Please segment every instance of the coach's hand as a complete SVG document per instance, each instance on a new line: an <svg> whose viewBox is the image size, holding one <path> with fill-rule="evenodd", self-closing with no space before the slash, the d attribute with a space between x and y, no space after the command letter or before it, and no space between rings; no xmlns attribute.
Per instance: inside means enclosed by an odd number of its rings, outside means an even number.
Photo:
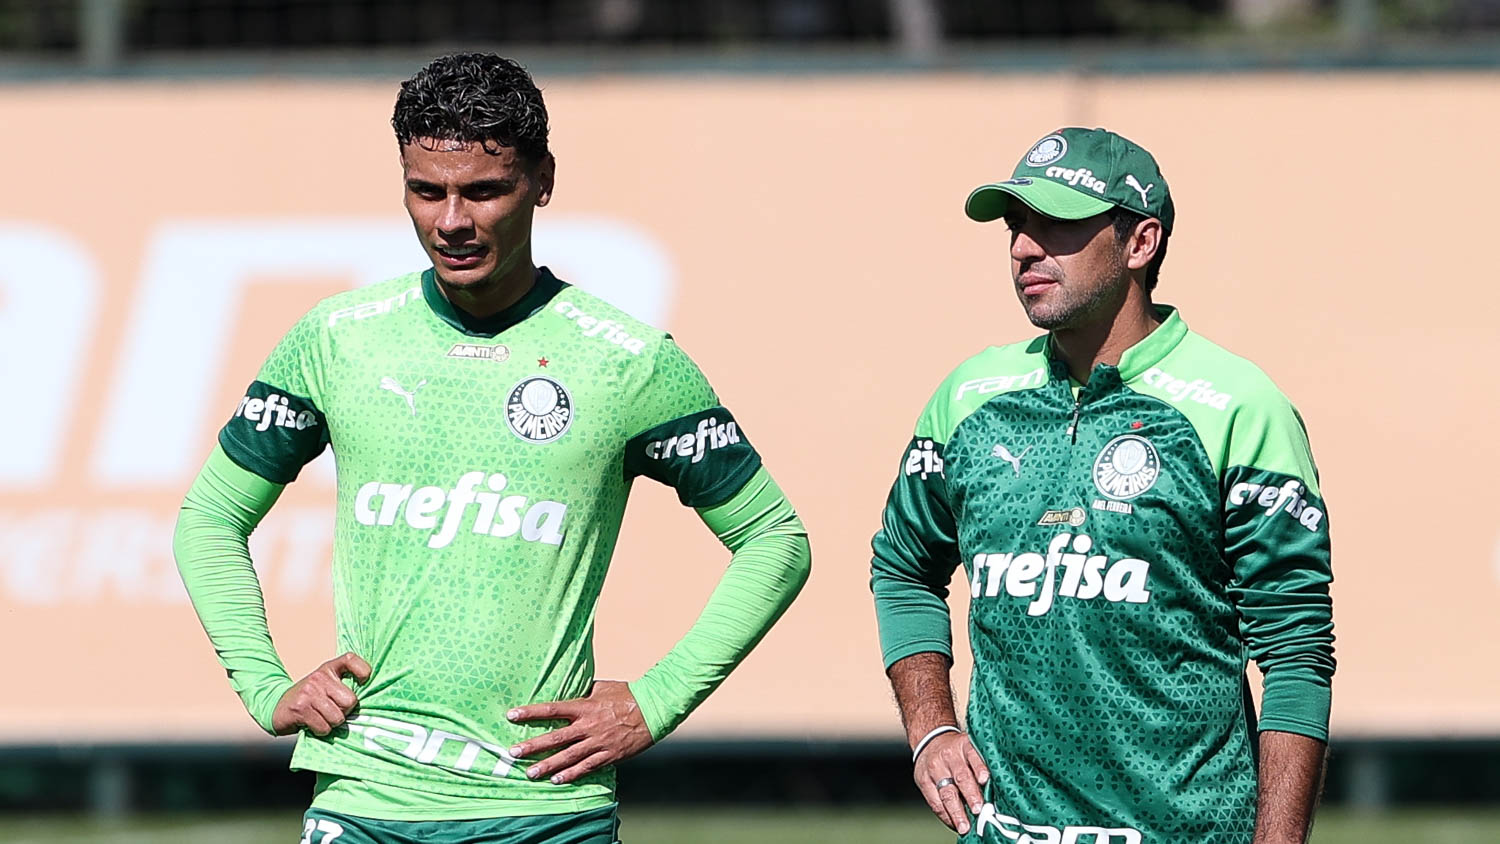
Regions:
<svg viewBox="0 0 1500 844"><path fill-rule="evenodd" d="M991 773L965 733L950 732L935 737L923 748L915 761L914 780L933 813L948 826L961 834L966 834L971 826L964 808L966 804L970 814L978 815L983 806L982 785L988 781Z"/></svg>
<svg viewBox="0 0 1500 844"><path fill-rule="evenodd" d="M366 661L356 654L349 652L324 663L285 692L274 709L272 720L273 731L277 735L286 735L304 729L318 736L325 736L344 723L347 715L357 704L357 697L342 681L341 677L350 676L360 683L368 681L372 670Z"/></svg>
<svg viewBox="0 0 1500 844"><path fill-rule="evenodd" d="M541 720L565 720L568 725L520 743L509 750L518 760L554 750L553 755L528 767L525 774L532 780L547 778L555 785L570 782L601 768L638 754L652 745L653 740L635 699L624 681L595 681L588 697L516 707L506 714L510 721L520 723Z"/></svg>

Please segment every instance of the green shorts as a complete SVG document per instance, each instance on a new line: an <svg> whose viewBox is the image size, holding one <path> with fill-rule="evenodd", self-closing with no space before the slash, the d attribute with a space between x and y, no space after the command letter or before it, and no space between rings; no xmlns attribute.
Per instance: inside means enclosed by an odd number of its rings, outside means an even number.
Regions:
<svg viewBox="0 0 1500 844"><path fill-rule="evenodd" d="M311 809L304 815L303 832L298 844L619 844L616 805L577 813L453 821L401 821L379 820L352 816L320 809Z"/></svg>

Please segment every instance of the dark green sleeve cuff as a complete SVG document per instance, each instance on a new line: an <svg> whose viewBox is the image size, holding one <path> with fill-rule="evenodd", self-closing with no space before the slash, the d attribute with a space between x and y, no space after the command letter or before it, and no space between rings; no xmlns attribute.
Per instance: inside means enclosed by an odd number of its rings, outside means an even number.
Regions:
<svg viewBox="0 0 1500 844"><path fill-rule="evenodd" d="M1279 731L1297 734L1327 742L1328 730L1331 701L1331 687L1320 679L1300 677L1290 674L1278 674L1273 672L1265 677L1262 701L1262 710L1258 726L1259 731Z"/></svg>
<svg viewBox="0 0 1500 844"><path fill-rule="evenodd" d="M883 654L883 660L884 668L888 670L892 665L901 660L919 653L937 653L947 658L951 664L953 660L951 642L946 639L935 639L909 641L885 650Z"/></svg>

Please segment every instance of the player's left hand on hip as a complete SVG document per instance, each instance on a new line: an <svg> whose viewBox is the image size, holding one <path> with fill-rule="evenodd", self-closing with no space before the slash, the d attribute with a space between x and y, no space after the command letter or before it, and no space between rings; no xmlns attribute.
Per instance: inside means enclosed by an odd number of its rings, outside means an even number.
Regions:
<svg viewBox="0 0 1500 844"><path fill-rule="evenodd" d="M526 767L526 775L533 780L546 778L555 784L571 782L587 774L640 753L654 742L628 684L621 681L595 681L588 697L516 707L507 713L508 720L519 723L541 720L567 720L568 725L520 743L508 751L519 760L552 751L552 756Z"/></svg>

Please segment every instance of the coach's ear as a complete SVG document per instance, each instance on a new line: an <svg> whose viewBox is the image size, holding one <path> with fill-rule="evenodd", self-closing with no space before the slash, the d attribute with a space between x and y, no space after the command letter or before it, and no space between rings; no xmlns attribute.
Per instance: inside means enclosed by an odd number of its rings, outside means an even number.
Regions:
<svg viewBox="0 0 1500 844"><path fill-rule="evenodd" d="M549 203L554 185L556 165L555 158L551 153L547 153L543 160L537 166L535 175L538 185L535 205L542 208Z"/></svg>
<svg viewBox="0 0 1500 844"><path fill-rule="evenodd" d="M1156 218L1146 218L1137 224L1125 247L1125 260L1127 268L1131 270L1143 270L1149 267L1160 246L1163 232L1161 221Z"/></svg>

